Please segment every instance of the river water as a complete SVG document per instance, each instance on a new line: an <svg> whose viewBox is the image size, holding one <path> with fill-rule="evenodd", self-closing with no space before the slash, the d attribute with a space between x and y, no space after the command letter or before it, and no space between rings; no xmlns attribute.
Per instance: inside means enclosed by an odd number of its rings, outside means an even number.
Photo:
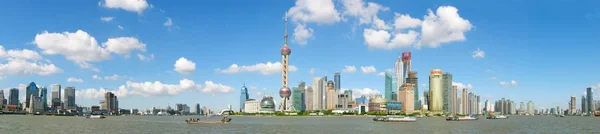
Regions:
<svg viewBox="0 0 600 134"><path fill-rule="evenodd" d="M88 119L81 117L39 116L11 115L0 115L0 134L34 134L38 133L42 134L55 133L59 134L78 133L136 134L141 133L147 134L152 133L235 133L299 133L308 134L323 133L327 134L354 133L412 133L441 134L454 133L458 134L477 133L555 133L559 134L574 133L600 133L600 117L587 117L569 116L562 118L550 116L512 116L506 120L492 120L482 119L475 121L466 121L462 122L446 121L440 117L418 118L418 122L406 123L395 123L373 122L371 117L257 117L235 116L230 124L185 124L183 120L193 117L190 116L110 116L105 119L98 120Z"/></svg>

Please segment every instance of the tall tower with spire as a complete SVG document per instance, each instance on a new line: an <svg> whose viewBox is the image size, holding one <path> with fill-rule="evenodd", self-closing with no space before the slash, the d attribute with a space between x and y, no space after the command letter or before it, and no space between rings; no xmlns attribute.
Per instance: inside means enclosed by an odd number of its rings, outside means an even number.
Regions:
<svg viewBox="0 0 600 134"><path fill-rule="evenodd" d="M285 15L284 41L284 45L281 49L280 51L282 56L282 64L281 62L282 68L282 87L279 92L279 93L282 98L282 100L280 106L280 111L290 111L292 107L287 105L292 104L288 102L291 95L291 91L289 87L288 86L288 61L289 56L291 53L291 49L288 47L287 42L288 35L287 32L287 11Z"/></svg>

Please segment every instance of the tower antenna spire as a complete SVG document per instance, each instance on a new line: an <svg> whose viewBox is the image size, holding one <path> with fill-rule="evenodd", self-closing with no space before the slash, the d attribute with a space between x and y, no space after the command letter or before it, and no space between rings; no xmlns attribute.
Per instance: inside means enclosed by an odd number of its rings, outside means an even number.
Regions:
<svg viewBox="0 0 600 134"><path fill-rule="evenodd" d="M287 28L288 30L287 25L288 14L289 13L285 12L285 16L284 19L285 23L284 26L285 24L284 29L284 46L287 46L287 37L288 39Z"/></svg>

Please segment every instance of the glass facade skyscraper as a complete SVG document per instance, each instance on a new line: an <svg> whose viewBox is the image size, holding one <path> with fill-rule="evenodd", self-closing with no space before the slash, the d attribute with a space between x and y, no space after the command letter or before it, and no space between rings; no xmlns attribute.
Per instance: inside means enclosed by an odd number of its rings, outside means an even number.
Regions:
<svg viewBox="0 0 600 134"><path fill-rule="evenodd" d="M240 108L239 112L243 112L244 108L244 102L249 99L248 90L246 86L245 87L245 83L241 89L240 104Z"/></svg>
<svg viewBox="0 0 600 134"><path fill-rule="evenodd" d="M586 112L593 113L595 110L593 100L594 100L593 97L593 91L591 87L588 87L586 92L587 98L586 97L587 101L587 109L588 111Z"/></svg>
<svg viewBox="0 0 600 134"><path fill-rule="evenodd" d="M306 109L304 102L305 94L299 87L293 87L292 90L292 98L291 96L293 108L297 111L305 111Z"/></svg>
<svg viewBox="0 0 600 134"><path fill-rule="evenodd" d="M8 104L11 105L18 105L19 103L19 90L16 88L11 88L9 91L9 95Z"/></svg>
<svg viewBox="0 0 600 134"><path fill-rule="evenodd" d="M386 72L385 75L385 97L386 101L390 101L392 100L397 101L397 94L398 90L397 83L397 76L393 75L391 75Z"/></svg>
<svg viewBox="0 0 600 134"><path fill-rule="evenodd" d="M26 88L26 102L25 107L28 108L29 108L30 102L32 96L37 97L39 96L39 89L35 83L33 82L31 82Z"/></svg>
<svg viewBox="0 0 600 134"><path fill-rule="evenodd" d="M334 79L335 87L336 91L340 91L341 87L341 80L340 76L341 77L339 72L338 72L334 74Z"/></svg>
<svg viewBox="0 0 600 134"><path fill-rule="evenodd" d="M452 97L452 74L450 73L444 73L442 77L443 77L443 98L443 111L446 113L451 113L453 110L452 103L453 99L451 99Z"/></svg>
<svg viewBox="0 0 600 134"><path fill-rule="evenodd" d="M41 101L43 102L42 106L44 110L48 110L47 95L47 88L45 87L43 87L39 89L40 93L38 94L40 95L39 98L40 96L43 100Z"/></svg>

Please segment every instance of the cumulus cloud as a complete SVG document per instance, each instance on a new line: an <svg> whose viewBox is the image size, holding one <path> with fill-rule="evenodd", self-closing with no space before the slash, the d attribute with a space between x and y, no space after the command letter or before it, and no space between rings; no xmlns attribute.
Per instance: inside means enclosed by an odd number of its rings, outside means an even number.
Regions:
<svg viewBox="0 0 600 134"><path fill-rule="evenodd" d="M0 46L0 59L6 59L8 58L13 59L32 60L39 60L43 58L36 52L31 50L26 49L20 50L8 50L7 52L3 46Z"/></svg>
<svg viewBox="0 0 600 134"><path fill-rule="evenodd" d="M107 42L105 42L102 44L104 48L110 52L125 56L125 57L129 57L129 55L132 50L136 50L145 51L147 45L141 42L136 38L132 37L118 37L116 38L109 38Z"/></svg>
<svg viewBox="0 0 600 134"><path fill-rule="evenodd" d="M83 83L84 81L82 79L71 77L70 76L67 80L67 82L79 83Z"/></svg>
<svg viewBox="0 0 600 134"><path fill-rule="evenodd" d="M179 84L164 84L159 81L151 82L143 82L139 83L128 81L126 85L121 87L130 90L129 93L133 95L148 96L170 96L179 94L186 91L197 91L205 93L230 93L234 91L232 87L210 81L205 81L205 86L204 87L199 84L197 84L193 81L188 79L180 80Z"/></svg>
<svg viewBox="0 0 600 134"><path fill-rule="evenodd" d="M359 24L369 24L374 23L375 20L378 20L377 15L379 11L386 11L390 9L386 7L384 7L376 3L370 2L366 3L362 0L341 0L343 7L344 5L344 10L342 14L344 16L348 16L357 17L359 20ZM380 23L382 22L378 22L376 23ZM382 24L377 24L380 25Z"/></svg>
<svg viewBox="0 0 600 134"><path fill-rule="evenodd" d="M299 44L303 45L307 44L307 41L313 37L313 30L312 28L308 28L303 24L297 24L296 28L294 29L294 33L293 37L295 41Z"/></svg>
<svg viewBox="0 0 600 134"><path fill-rule="evenodd" d="M414 18L407 14L403 14L395 13L394 24L395 29L397 30L401 30L409 28L415 28L420 26L422 22L421 20Z"/></svg>
<svg viewBox="0 0 600 134"><path fill-rule="evenodd" d="M232 87L223 85L221 84L214 83L211 81L205 81L205 87L200 90L201 92L206 93L229 93L234 91L234 89Z"/></svg>
<svg viewBox="0 0 600 134"><path fill-rule="evenodd" d="M357 71L355 70L357 70L355 66L352 66L346 65L344 69L343 68L342 72L347 73L352 73Z"/></svg>
<svg viewBox="0 0 600 134"><path fill-rule="evenodd" d="M244 66L240 66L236 64L232 64L229 68L223 69L218 68L216 71L221 73L228 74L234 74L242 72L259 72L263 75L268 75L281 72L281 63L279 62L271 63L273 62L268 62L266 63L259 63L254 65ZM293 72L297 71L296 67L292 65L289 65L289 67L288 71Z"/></svg>
<svg viewBox="0 0 600 134"><path fill-rule="evenodd" d="M106 92L111 92L116 95L114 96L122 97L126 97L130 94L129 93L128 89L124 86L120 86L118 90L111 90L104 88L94 89L96 88L89 88L81 90L76 90L75 95L77 98L88 99L103 99Z"/></svg>
<svg viewBox="0 0 600 134"><path fill-rule="evenodd" d="M370 48L390 49L401 48L405 48L409 47L417 40L418 34L416 31L410 30L406 33L395 33L392 39L392 35L388 32L384 30L377 30L368 28L364 30L363 35L365 42L366 45Z"/></svg>
<svg viewBox="0 0 600 134"><path fill-rule="evenodd" d="M108 8L112 8L121 9L132 12L135 12L139 14L143 13L144 10L150 6L146 0L105 0L105 2L103 3L99 3L99 5L104 5L104 7Z"/></svg>
<svg viewBox="0 0 600 134"><path fill-rule="evenodd" d="M349 90L352 90L352 94L354 98L358 98L364 95L365 96L368 98L368 97L376 95L380 95L381 94L378 90L369 88L354 88ZM348 90L350 89L342 89L343 91Z"/></svg>
<svg viewBox="0 0 600 134"><path fill-rule="evenodd" d="M505 86L516 86L520 83L516 82L518 81L512 80L508 82L500 82L500 85Z"/></svg>
<svg viewBox="0 0 600 134"><path fill-rule="evenodd" d="M373 66L361 66L361 71L365 74L375 73L376 72L376 68Z"/></svg>
<svg viewBox="0 0 600 134"><path fill-rule="evenodd" d="M0 76L5 77L3 76L11 74L13 75L17 75L36 74L41 76L45 76L57 73L63 72L63 70L50 63L36 62L20 59L10 59L9 58L8 63L2 64L0 64Z"/></svg>
<svg viewBox="0 0 600 134"><path fill-rule="evenodd" d="M115 17L102 17L99 19L105 22L109 22L115 19Z"/></svg>
<svg viewBox="0 0 600 134"><path fill-rule="evenodd" d="M118 80L122 78L126 78L126 76L120 76L115 74L111 76L104 76L102 77L97 75L93 75L92 78L95 80Z"/></svg>
<svg viewBox="0 0 600 134"><path fill-rule="evenodd" d="M472 25L469 21L462 18L458 13L458 9L452 6L440 6L437 10L435 14L430 10L428 10L428 15L425 16L423 22L421 26L421 40L417 43L417 47L424 45L434 48L438 46L442 43L447 43L455 41L461 41L466 40L464 33L471 30Z"/></svg>
<svg viewBox="0 0 600 134"><path fill-rule="evenodd" d="M297 21L305 23L310 22L320 23L324 24L325 23L332 23L339 22L340 18L338 11L335 8L335 6L332 0L297 0L294 6L289 9L287 15L289 15L293 21Z"/></svg>
<svg viewBox="0 0 600 134"><path fill-rule="evenodd" d="M453 87L454 86L457 86L457 90L461 91L462 89L467 88L469 90L473 88L471 84L465 84L458 82L452 82Z"/></svg>
<svg viewBox="0 0 600 134"><path fill-rule="evenodd" d="M196 68L196 64L193 62L183 57L181 57L176 61L174 65L175 69L173 69L181 74L187 75L192 73Z"/></svg>
<svg viewBox="0 0 600 134"><path fill-rule="evenodd" d="M152 61L154 58L154 54L150 54L149 56L141 55L143 54L139 54L137 55L141 62L142 61Z"/></svg>
<svg viewBox="0 0 600 134"><path fill-rule="evenodd" d="M380 72L379 74L378 72L378 76L385 76L385 72Z"/></svg>
<svg viewBox="0 0 600 134"><path fill-rule="evenodd" d="M471 56L475 59L480 59L485 57L485 52L482 50L478 49L473 52L472 53L473 55Z"/></svg>

